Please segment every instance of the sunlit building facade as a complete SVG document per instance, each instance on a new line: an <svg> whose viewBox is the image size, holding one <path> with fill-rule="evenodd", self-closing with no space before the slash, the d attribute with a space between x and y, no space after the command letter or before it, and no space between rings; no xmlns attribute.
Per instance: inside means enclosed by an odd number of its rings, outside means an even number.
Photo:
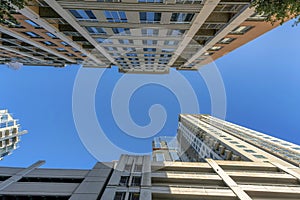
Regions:
<svg viewBox="0 0 300 200"><path fill-rule="evenodd" d="M182 157L186 158L190 161L200 161L206 158L211 158L217 160L232 160L236 161L240 160L245 161L274 161L279 163L283 162L287 162L295 166L300 166L300 146L274 137L269 135L246 128L208 115L199 115L181 114L179 117L179 124L177 136L178 146L178 152Z"/></svg>
<svg viewBox="0 0 300 200"><path fill-rule="evenodd" d="M105 0L101 1L91 0L60 0L31 0L24 9L19 10L14 16L21 24L15 24L8 21L6 25L0 25L1 41L0 49L1 63L18 62L30 65L38 65L62 67L66 64L72 64L80 63L87 67L106 68L114 65L119 67L119 72L142 73L168 73L170 67L182 70L196 70L201 66L213 61L261 35L279 25L278 22L273 25L264 21L265 17L255 13L253 8L249 7L251 0L160 0L156 1L140 0Z"/></svg>
<svg viewBox="0 0 300 200"><path fill-rule="evenodd" d="M299 199L300 193L300 168L275 162L214 160L208 158L201 162L160 162L152 161L150 156L144 156L122 155L118 161L106 163L96 163L93 168L89 170L71 169L53 169L39 168L44 162L40 161L27 168L16 168L0 167L1 180L0 187L0 198L4 200L68 200L141 200L182 199L197 200L201 199L216 200L294 200Z"/></svg>
<svg viewBox="0 0 300 200"><path fill-rule="evenodd" d="M17 120L13 118L11 114L6 110L0 110L0 158L1 160L6 156L10 154L16 149L18 148L18 144L20 141L20 136L28 132L24 130L21 130L20 125Z"/></svg>

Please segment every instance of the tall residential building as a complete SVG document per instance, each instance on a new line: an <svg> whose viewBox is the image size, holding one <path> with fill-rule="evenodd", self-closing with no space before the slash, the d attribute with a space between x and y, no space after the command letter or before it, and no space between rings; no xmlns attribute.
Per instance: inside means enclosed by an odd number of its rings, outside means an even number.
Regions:
<svg viewBox="0 0 300 200"><path fill-rule="evenodd" d="M27 168L16 168L0 167L1 180L0 187L0 198L4 200L107 200L177 200L181 199L188 200L198 200L200 199L211 200L294 200L299 199L300 193L300 169L297 167L293 167L275 162L247 161L236 161L205 159L205 162L159 162L151 161L150 156L138 156L122 155L118 161L107 163L97 163L91 170L55 169L37 168L44 162L40 161Z"/></svg>
<svg viewBox="0 0 300 200"><path fill-rule="evenodd" d="M1 63L12 62L19 62L29 65L44 65L61 67L67 64L83 62L85 67L105 68L114 65L118 66L120 72L143 73L168 73L170 66L179 70L194 70L201 66L211 62L252 40L279 25L279 22L272 25L264 21L265 17L254 12L254 8L249 8L251 0L121 0L59 0L31 0L25 8L13 15L21 24L15 24L9 21L4 25L0 25L0 47Z"/></svg>
<svg viewBox="0 0 300 200"><path fill-rule="evenodd" d="M18 144L20 140L20 136L28 132L24 130L20 130L20 124L18 124L18 120L14 119L8 111L9 110L0 110L0 160L2 160L4 156L11 154L14 150L18 148Z"/></svg>
<svg viewBox="0 0 300 200"><path fill-rule="evenodd" d="M202 161L206 158L211 158L217 160L251 161L256 162L263 161L268 161L282 163L289 163L294 166L300 166L300 146L256 131L207 115L201 115L181 114L179 117L179 124L176 139L170 140L174 144L177 143L177 149L173 144L171 150L168 149L168 141L164 140L164 138L160 138L160 144L165 144L166 148L163 149L163 151L158 148L154 148L153 158L156 160L162 158L169 161L174 161L173 156L167 156L177 151L177 155L181 161Z"/></svg>

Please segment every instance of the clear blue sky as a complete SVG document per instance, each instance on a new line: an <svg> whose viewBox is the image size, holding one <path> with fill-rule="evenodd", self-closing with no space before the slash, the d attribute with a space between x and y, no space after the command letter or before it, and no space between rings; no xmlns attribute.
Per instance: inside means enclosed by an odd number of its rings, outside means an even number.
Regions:
<svg viewBox="0 0 300 200"><path fill-rule="evenodd" d="M300 42L300 26L294 28L291 21L247 44L216 61L217 66L221 73L225 86L227 98L227 111L226 120L251 128L300 145L300 66L299 62ZM9 69L4 66L0 66L0 78L2 89L0 95L0 108L7 109L14 114L15 118L19 119L22 127L30 132L23 137L19 148L11 155L6 157L0 164L2 166L27 166L40 159L46 160L44 167L69 168L91 168L97 161L89 153L81 143L74 124L72 113L72 92L74 82L79 66L69 66L65 68L39 67L24 67L17 71ZM106 71L99 84L95 98L97 115L100 123L110 140L118 146L136 152L149 152L151 148L151 138L144 140L137 140L124 134L118 127L113 119L110 107L110 101L114 85L122 75L118 72L116 67ZM148 109L154 104L163 104L168 114L167 122L158 135L176 135L178 115L180 111L178 100L168 89L155 84L148 84L136 91L130 101L130 112L136 123L142 126L149 124ZM211 113L210 97L206 86L202 78L195 72L182 71L181 73L188 79L197 95L201 113ZM117 159L107 152L107 160Z"/></svg>

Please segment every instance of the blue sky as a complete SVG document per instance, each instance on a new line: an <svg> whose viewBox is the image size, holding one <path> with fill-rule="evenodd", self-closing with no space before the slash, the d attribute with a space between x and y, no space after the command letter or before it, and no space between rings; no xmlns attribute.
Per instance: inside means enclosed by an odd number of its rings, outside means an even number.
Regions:
<svg viewBox="0 0 300 200"><path fill-rule="evenodd" d="M280 27L275 29L221 58L215 62L222 76L226 90L227 102L227 111L226 120L251 128L300 145L300 109L299 105L300 99L300 75L299 54L300 42L299 38L300 26L292 27L292 21ZM73 86L79 66L69 66L65 68L39 67L24 67L17 71L12 70L0 65L0 79L2 87L0 95L1 102L0 108L9 109L20 122L21 126L30 133L23 136L19 148L12 155L8 156L1 162L1 166L27 166L40 159L46 160L44 167L65 168L91 168L97 160L88 152L80 140L73 120L72 107L72 96ZM105 71L99 83L95 97L96 104L95 106L99 123L109 139L117 146L130 151L145 153L151 151L151 138L141 140L126 135L116 124L112 115L110 104L112 92L115 84L122 76L114 66L113 68ZM132 118L139 126L146 126L150 121L148 111L152 104L159 104L163 105L168 115L166 123L162 130L157 135L176 135L178 115L180 111L178 99L169 89L157 84L147 84L137 90L130 99L129 107ZM190 82L197 96L201 113L211 113L211 101L207 87L203 79L198 73L186 71L179 72ZM116 158L111 152L107 152L104 160L110 161ZM187 101L191 97L187 96Z"/></svg>

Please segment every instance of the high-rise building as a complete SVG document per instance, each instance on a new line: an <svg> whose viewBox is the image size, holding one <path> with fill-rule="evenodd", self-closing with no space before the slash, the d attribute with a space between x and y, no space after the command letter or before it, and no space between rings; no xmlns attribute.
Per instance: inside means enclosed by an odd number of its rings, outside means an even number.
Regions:
<svg viewBox="0 0 300 200"><path fill-rule="evenodd" d="M181 114L179 117L179 124L176 138L166 140L162 137L160 138L156 138L154 144L160 148L155 148L153 144L153 156L154 160L159 160L163 159L169 161L174 161L178 160L183 161L202 161L206 158L211 158L216 160L253 161L269 161L281 163L289 163L295 166L300 166L300 146L244 127L207 115L201 115ZM174 153L177 152L177 156L168 156L176 154ZM161 148L163 144L165 148ZM169 145L170 141L172 145Z"/></svg>
<svg viewBox="0 0 300 200"><path fill-rule="evenodd" d="M20 130L20 124L18 124L18 120L14 119L8 111L9 110L0 110L0 159L2 160L4 156L11 154L14 150L18 148L18 144L20 140L20 136L28 132L25 130Z"/></svg>
<svg viewBox="0 0 300 200"><path fill-rule="evenodd" d="M83 62L85 67L109 67L113 65L119 66L120 72L143 73L167 73L170 67L182 70L195 70L200 66L208 63L226 54L252 40L279 25L279 22L272 25L264 21L265 17L254 12L254 8L249 7L251 0L121 0L105 0L101 1L91 0L31 0L25 8L18 11L14 16L21 24L15 24L7 20L7 25L0 25L0 45L1 63L12 62L18 62L30 65L44 65L61 67L67 64Z"/></svg>
<svg viewBox="0 0 300 200"><path fill-rule="evenodd" d="M0 198L4 200L98 200L143 200L182 199L197 200L201 199L214 200L272 200L294 200L299 199L300 193L300 169L275 162L247 161L236 161L205 159L205 162L161 162L151 161L150 156L140 156L122 155L118 161L107 163L97 163L91 170L55 169L37 168L44 162L40 161L27 168L16 168L0 167L1 180L0 187Z"/></svg>

